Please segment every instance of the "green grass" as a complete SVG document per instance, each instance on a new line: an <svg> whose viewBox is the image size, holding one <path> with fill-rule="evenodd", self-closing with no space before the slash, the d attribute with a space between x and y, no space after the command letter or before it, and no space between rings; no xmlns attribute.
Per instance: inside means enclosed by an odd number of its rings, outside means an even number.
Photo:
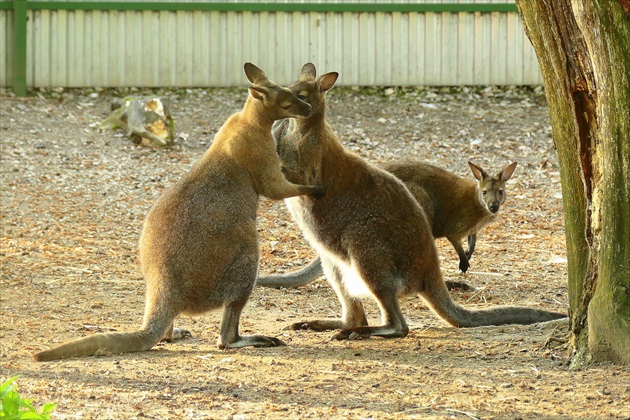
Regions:
<svg viewBox="0 0 630 420"><path fill-rule="evenodd" d="M9 379L0 386L0 419L7 420L38 419L49 420L50 414L55 408L56 404L52 403L47 403L38 411L31 404L33 400L23 399L19 394L17 388L17 384L12 383L17 379L17 376Z"/></svg>

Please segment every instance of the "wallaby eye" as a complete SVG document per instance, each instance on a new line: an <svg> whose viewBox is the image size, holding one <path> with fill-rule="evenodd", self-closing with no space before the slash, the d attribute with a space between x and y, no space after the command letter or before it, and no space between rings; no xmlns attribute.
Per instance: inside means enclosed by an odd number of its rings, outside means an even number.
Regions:
<svg viewBox="0 0 630 420"><path fill-rule="evenodd" d="M305 100L308 96L308 92L306 91L302 91L296 95L298 99L303 100Z"/></svg>
<svg viewBox="0 0 630 420"><path fill-rule="evenodd" d="M483 196L487 195L487 191L485 190L483 190L482 193L482 195L485 195Z"/></svg>
<svg viewBox="0 0 630 420"><path fill-rule="evenodd" d="M504 191L503 190L499 190L498 192L500 196L501 194L501 197L504 193Z"/></svg>
<svg viewBox="0 0 630 420"><path fill-rule="evenodd" d="M301 100L305 100L307 98L305 97L307 96L301 94L297 95L297 98Z"/></svg>
<svg viewBox="0 0 630 420"><path fill-rule="evenodd" d="M283 109L288 110L290 107L291 109L292 104L290 104L282 106Z"/></svg>

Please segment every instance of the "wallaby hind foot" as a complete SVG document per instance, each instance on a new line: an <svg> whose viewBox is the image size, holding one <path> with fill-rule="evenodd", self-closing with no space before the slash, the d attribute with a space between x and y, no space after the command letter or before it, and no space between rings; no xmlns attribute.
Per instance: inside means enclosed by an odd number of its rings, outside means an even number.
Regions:
<svg viewBox="0 0 630 420"><path fill-rule="evenodd" d="M382 325L378 326L368 326L368 325L345 328L333 335L332 339L337 340L345 340L366 339L375 336L386 338L402 338L407 336L409 332L409 328L400 310L398 301L394 291L387 289L375 291L374 296L381 309L382 319ZM341 296L342 301L351 297L349 296Z"/></svg>
<svg viewBox="0 0 630 420"><path fill-rule="evenodd" d="M291 324L283 329L288 330L307 330L320 332L336 330L340 330L331 337L332 340L344 340L365 339L371 336L379 336L387 338L395 338L404 337L408 335L409 330L406 324L402 325L395 325L395 324L371 327L367 325L348 328L342 320L314 320L313 321L299 322Z"/></svg>
<svg viewBox="0 0 630 420"><path fill-rule="evenodd" d="M332 336L332 340L350 340L367 339L373 336L377 336L385 338L403 338L407 336L409 332L409 328L397 328L394 326L386 326L366 327L358 327L350 329L341 330Z"/></svg>
<svg viewBox="0 0 630 420"><path fill-rule="evenodd" d="M248 336L241 336L236 340L231 342L225 345L221 344L218 345L218 348L222 350L240 348L244 347L249 346L260 348L265 347L273 347L286 346L286 343L281 340L277 338L259 335L252 335Z"/></svg>
<svg viewBox="0 0 630 420"><path fill-rule="evenodd" d="M400 311L395 294L387 288L374 292L382 312L382 326L369 326L363 305L362 300L352 295L347 285L352 281L349 267L345 267L331 259L322 259L322 266L330 283L337 294L339 300L342 304L342 318L337 320L316 320L293 323L286 329L321 331L340 330L332 336L332 340L345 340L364 339L374 335L386 338L397 338L407 336L409 329Z"/></svg>
<svg viewBox="0 0 630 420"><path fill-rule="evenodd" d="M259 347L265 347L284 346L287 344L278 338L259 335L240 336L239 329L240 317L246 301L238 300L240 301L231 302L225 305L220 330L220 336L218 342L218 348L223 350L228 349L240 348L248 346Z"/></svg>

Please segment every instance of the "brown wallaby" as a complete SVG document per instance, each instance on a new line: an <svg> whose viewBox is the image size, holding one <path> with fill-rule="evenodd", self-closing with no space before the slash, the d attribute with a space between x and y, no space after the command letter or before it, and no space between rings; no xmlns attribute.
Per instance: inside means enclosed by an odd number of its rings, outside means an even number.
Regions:
<svg viewBox="0 0 630 420"><path fill-rule="evenodd" d="M505 199L505 183L512 175L518 162L508 165L495 176L488 175L480 166L468 162L476 181L461 177L438 167L425 163L414 161L391 161L378 166L391 173L403 182L423 209L429 223L434 238L446 237L452 244L459 256L459 269L465 273L469 267L469 261L475 249L476 235L485 225L493 221ZM276 288L283 287L288 288L297 287L310 283L322 275L321 260L317 258L299 270L278 275L258 276L257 285ZM471 288L464 283L446 281L449 289L458 287ZM468 235L468 248L465 252L460 241Z"/></svg>
<svg viewBox="0 0 630 420"><path fill-rule="evenodd" d="M255 283L259 253L256 225L256 215L260 194L276 200L302 194L321 196L323 189L319 186L296 185L287 181L281 170L281 164L271 132L273 121L290 116L307 116L311 110L310 105L300 100L289 90L270 81L262 70L249 62L243 68L252 85L243 110L231 116L217 133L212 144L203 156L186 175L161 195L147 215L139 243L140 262L147 288L144 321L139 331L127 333L95 334L34 355L35 360L44 361L105 353L120 353L149 350L162 338L173 339L173 321L180 314L197 315L220 307L224 308L218 343L220 349L248 346L275 346L285 344L277 338L255 335L242 337L239 333L240 316Z"/></svg>
<svg viewBox="0 0 630 420"><path fill-rule="evenodd" d="M389 162L380 166L393 174L404 183L424 210L435 238L446 237L456 250L460 260L459 267L463 273L469 269L469 261L475 249L476 235L485 225L495 220L500 207L505 201L505 182L510 179L517 165L516 161L504 168L495 176L490 176L478 165L468 162L476 181L461 177L435 166L419 162ZM464 237L468 237L468 248L465 252L460 242Z"/></svg>
<svg viewBox="0 0 630 420"><path fill-rule="evenodd" d="M324 271L342 304L342 317L338 320L319 320L294 323L289 328L319 330L342 329L332 337L338 339L366 338L371 336L398 337L407 336L409 329L400 309L397 296L418 293L436 314L452 326L463 327L517 323L526 324L563 318L566 314L521 307L499 307L482 310L466 309L453 301L442 278L437 251L429 224L423 210L402 182L393 175L371 164L356 154L345 149L325 119L325 93L335 85L338 73L328 73L317 78L314 65L310 63L303 66L299 80L288 87L314 108L309 117L284 120L273 131L279 137L281 157L286 153L290 161L285 162L287 178L295 182L323 184L327 193L318 201L308 197L298 197L285 200L293 217L321 258ZM361 299L368 296L377 300L381 313L382 325L369 327Z"/></svg>

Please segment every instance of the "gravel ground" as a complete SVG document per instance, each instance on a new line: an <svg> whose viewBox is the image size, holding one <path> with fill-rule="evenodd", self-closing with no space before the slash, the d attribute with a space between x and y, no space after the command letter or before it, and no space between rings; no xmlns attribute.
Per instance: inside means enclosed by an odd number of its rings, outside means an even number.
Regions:
<svg viewBox="0 0 630 420"><path fill-rule="evenodd" d="M227 117L244 105L246 89L134 90L67 90L35 91L26 99L0 92L1 153L0 332L0 375L3 380L16 374L22 395L38 404L57 402L54 418L151 419L208 418L630 418L630 369L602 364L578 372L567 369L568 351L562 340L567 327L552 325L514 326L455 329L443 324L416 296L402 300L402 308L412 331L406 339L332 342L329 333L284 331L286 325L304 319L339 316L340 307L324 279L297 290L255 289L243 315L242 330L280 337L290 345L281 348L220 351L216 346L220 313L178 320L178 326L191 330L193 337L177 343L161 344L149 352L36 364L29 354L95 331L132 331L142 320L144 287L137 263L137 242L143 218L161 192L184 174L204 152ZM508 186L508 198L499 220L480 233L469 273L459 274L457 254L444 239L437 242L445 279L469 282L476 291L452 293L455 300L470 307L513 304L567 311L567 277L560 180L543 90L489 87L456 89L334 88L329 97L329 120L347 147L373 162L404 158L422 159L469 177L468 159L494 172L513 160L520 162ZM99 132L98 125L110 112L113 97L157 94L170 97L178 140L173 148L158 150L135 145L120 132ZM281 203L262 199L259 215L261 272L281 272L299 267L314 257ZM366 305L373 323L379 318L375 304Z"/></svg>

